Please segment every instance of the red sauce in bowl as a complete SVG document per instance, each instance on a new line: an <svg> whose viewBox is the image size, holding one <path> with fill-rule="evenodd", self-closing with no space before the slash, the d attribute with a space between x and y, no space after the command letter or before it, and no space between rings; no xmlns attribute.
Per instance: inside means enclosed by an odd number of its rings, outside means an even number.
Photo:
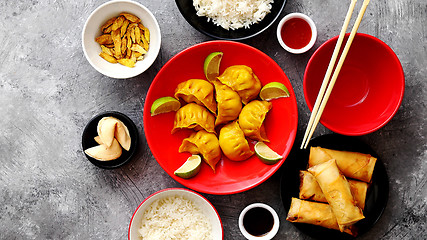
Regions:
<svg viewBox="0 0 427 240"><path fill-rule="evenodd" d="M300 18L292 18L287 21L284 24L281 30L281 36L284 43L289 47L293 49L300 49L308 45L311 39L312 35L311 27L310 26L304 19Z"/></svg>

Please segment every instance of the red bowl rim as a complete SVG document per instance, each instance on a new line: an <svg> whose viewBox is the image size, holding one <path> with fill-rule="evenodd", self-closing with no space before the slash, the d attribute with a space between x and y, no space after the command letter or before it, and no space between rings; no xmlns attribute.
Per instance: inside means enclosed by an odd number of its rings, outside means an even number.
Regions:
<svg viewBox="0 0 427 240"><path fill-rule="evenodd" d="M403 69L400 61L394 51L385 43L381 40L371 35L363 33L357 33L356 36L361 37L368 38L377 42L387 50L391 55L398 68L399 74L398 78L401 79L400 86L399 90L400 90L399 98L398 102L393 110L386 120L377 126L372 128L357 132L351 132L345 131L330 124L321 120L320 118L320 123L332 131L343 135L352 136L358 136L368 134L373 132L381 128L391 120L394 116L398 110L402 102L404 94L405 86L405 79ZM304 73L303 84L304 97L308 107L311 112L315 103L311 103L308 97L307 82L306 78L308 70L313 61L315 57L321 49L323 47L331 42L336 40L340 36L338 35L324 42L313 54L309 60ZM351 33L346 33L347 38Z"/></svg>
<svg viewBox="0 0 427 240"><path fill-rule="evenodd" d="M164 192L174 190L180 190L189 192L194 194L200 197L208 203L214 210L219 220L221 228L221 231L222 239L224 239L223 223L218 212L211 202L205 198L205 197L198 193L194 191L188 189L182 188L167 188L158 191L150 195L141 202L135 210L133 214L129 223L128 232L128 240L132 240L130 238L130 232L132 223L135 215L138 210L142 205L144 203L149 199L154 196L162 192Z"/></svg>

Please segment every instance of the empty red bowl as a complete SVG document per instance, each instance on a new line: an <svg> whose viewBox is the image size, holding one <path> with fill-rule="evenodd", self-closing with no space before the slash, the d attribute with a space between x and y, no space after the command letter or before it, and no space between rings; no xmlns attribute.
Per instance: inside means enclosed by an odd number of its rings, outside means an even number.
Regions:
<svg viewBox="0 0 427 240"><path fill-rule="evenodd" d="M345 135L357 136L373 132L384 126L396 113L401 103L404 92L404 75L400 61L390 47L380 40L367 34L358 33L355 37L320 120L323 125L334 132ZM309 61L305 71L303 84L305 99L310 110L312 110L334 49L338 35L322 44L315 52ZM349 35L347 33L342 46L344 46Z"/></svg>

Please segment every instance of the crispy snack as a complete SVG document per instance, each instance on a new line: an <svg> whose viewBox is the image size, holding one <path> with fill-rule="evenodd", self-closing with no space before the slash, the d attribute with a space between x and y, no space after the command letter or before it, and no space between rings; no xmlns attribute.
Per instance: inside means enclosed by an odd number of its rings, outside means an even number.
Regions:
<svg viewBox="0 0 427 240"><path fill-rule="evenodd" d="M121 28L122 24L123 25L125 18L121 16L120 16L118 17L117 17L112 26L112 31L114 31L120 28Z"/></svg>
<svg viewBox="0 0 427 240"><path fill-rule="evenodd" d="M99 55L104 59L111 63L117 63L117 61L113 56L109 55L104 52L101 52Z"/></svg>
<svg viewBox="0 0 427 240"><path fill-rule="evenodd" d="M106 31L104 30L111 26L114 22L116 18L117 17L114 17L110 19L101 27L101 29L104 33ZM110 30L111 32L111 27Z"/></svg>
<svg viewBox="0 0 427 240"><path fill-rule="evenodd" d="M129 24L129 20L126 19L123 23L121 27L121 32L120 36L123 37L125 35L127 28Z"/></svg>
<svg viewBox="0 0 427 240"><path fill-rule="evenodd" d="M119 16L111 18L101 26L101 32L103 33L94 40L101 45L102 52L98 55L110 63L119 63L128 67L134 67L137 61L143 60L149 48L150 34L149 30L143 25L138 17L130 13L122 12Z"/></svg>
<svg viewBox="0 0 427 240"><path fill-rule="evenodd" d="M121 50L121 43L122 41L120 37L120 29L115 29L117 30L113 30L111 34L114 44L115 56L120 59L122 55Z"/></svg>
<svg viewBox="0 0 427 240"><path fill-rule="evenodd" d="M131 14L123 12L123 13L120 14L120 16L123 16L130 21L136 23L140 22L140 19L137 17Z"/></svg>
<svg viewBox="0 0 427 240"><path fill-rule="evenodd" d="M100 36L95 39L96 42L102 45L107 44L112 44L113 42L113 40L110 34L105 34Z"/></svg>
<svg viewBox="0 0 427 240"><path fill-rule="evenodd" d="M132 59L128 59L125 58L121 59L116 60L121 64L128 67L133 68L135 65L135 61Z"/></svg>

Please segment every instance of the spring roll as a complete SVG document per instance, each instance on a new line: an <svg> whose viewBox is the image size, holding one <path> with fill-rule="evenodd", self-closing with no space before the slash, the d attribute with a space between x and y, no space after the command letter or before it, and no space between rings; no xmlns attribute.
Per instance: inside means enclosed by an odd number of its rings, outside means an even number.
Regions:
<svg viewBox="0 0 427 240"><path fill-rule="evenodd" d="M316 179L337 220L340 230L344 231L345 226L349 226L364 218L362 210L357 206L350 189L350 185L344 175L343 176L337 166L335 159L332 159L324 163L316 165L308 169L308 170Z"/></svg>
<svg viewBox="0 0 427 240"><path fill-rule="evenodd" d="M339 169L345 176L351 178L360 180L366 182L370 182L371 180L375 165L377 159L368 154L353 152L333 150L319 147L310 147L309 163L309 167L311 167L321 163L323 163L331 159L335 159Z"/></svg>
<svg viewBox="0 0 427 240"><path fill-rule="evenodd" d="M331 229L340 230L340 229L335 216L332 211L330 206L325 203L313 202L302 200L296 198L292 198L291 204L286 220L293 222L304 223L316 225ZM344 229L344 232L356 236L357 234L356 227L352 225Z"/></svg>
<svg viewBox="0 0 427 240"><path fill-rule="evenodd" d="M300 199L311 200L321 202L327 202L327 201L320 187L315 178L312 174L307 171L300 171L300 186L299 197ZM365 205L365 201L368 187L368 184L364 182L353 180L348 179L350 186L350 190L356 202L357 206L363 210Z"/></svg>

